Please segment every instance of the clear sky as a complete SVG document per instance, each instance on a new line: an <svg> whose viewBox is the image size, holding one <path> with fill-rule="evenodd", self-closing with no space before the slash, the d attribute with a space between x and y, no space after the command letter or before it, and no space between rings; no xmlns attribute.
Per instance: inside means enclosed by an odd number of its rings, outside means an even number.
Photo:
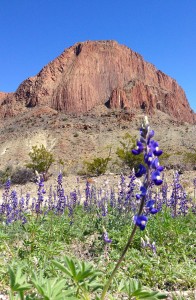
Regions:
<svg viewBox="0 0 196 300"><path fill-rule="evenodd" d="M196 112L196 0L72 0L0 0L0 91L10 92L15 91L20 83L27 78L36 75L44 65L58 56L66 48L80 41L93 40L114 40L129 47L143 56L145 60L153 64L159 69L176 80L185 91L191 107Z"/></svg>

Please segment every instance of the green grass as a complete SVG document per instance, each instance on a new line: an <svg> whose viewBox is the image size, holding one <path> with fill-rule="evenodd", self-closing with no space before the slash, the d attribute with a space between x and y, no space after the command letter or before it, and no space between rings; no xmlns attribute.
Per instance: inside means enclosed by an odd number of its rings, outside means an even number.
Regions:
<svg viewBox="0 0 196 300"><path fill-rule="evenodd" d="M81 207L75 208L74 219L70 219L67 212L63 215L54 215L51 211L48 215L37 218L31 215L28 216L28 222L22 226L18 221L5 227L1 221L0 228L0 283L1 289L9 289L9 283L8 266L16 267L21 265L27 279L31 277L33 272L39 273L43 272L45 278L53 278L59 276L51 260L61 260L63 256L75 257L81 259L91 262L93 266L103 272L104 276L102 282L106 280L113 268L129 236L132 229L132 216L128 217L110 212L107 217L97 217L95 212L85 212ZM133 243L129 250L113 284L111 288L115 291L121 279L128 278L134 278L139 280L143 285L153 289L157 289L171 291L178 290L182 291L187 290L193 290L196 280L196 268L195 264L196 252L195 242L196 240L195 215L190 213L185 216L179 216L173 219L167 210L150 217L145 231L137 230ZM107 247L102 240L103 225L107 228L108 235L112 239L112 243ZM141 248L141 239L156 243L156 253L155 255L150 247Z"/></svg>

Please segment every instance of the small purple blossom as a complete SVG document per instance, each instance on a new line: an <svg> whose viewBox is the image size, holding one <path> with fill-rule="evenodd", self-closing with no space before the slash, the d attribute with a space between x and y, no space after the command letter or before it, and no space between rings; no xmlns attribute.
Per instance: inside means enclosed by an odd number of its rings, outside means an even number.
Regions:
<svg viewBox="0 0 196 300"><path fill-rule="evenodd" d="M135 174L135 175L137 178L142 177L145 173L146 175L146 170L145 166L144 166L141 164L140 164L136 173Z"/></svg>
<svg viewBox="0 0 196 300"><path fill-rule="evenodd" d="M150 210L148 211L152 214L156 214L158 211L157 207L156 209L155 206L155 201L153 200L149 200L146 205L146 207Z"/></svg>
<svg viewBox="0 0 196 300"><path fill-rule="evenodd" d="M146 216L142 215L138 216L135 216L134 219L135 224L141 229L139 230L144 230L146 226L148 219Z"/></svg>
<svg viewBox="0 0 196 300"><path fill-rule="evenodd" d="M156 183L154 184L158 186L162 184L163 180L161 179L161 175L160 171L156 170L157 171L152 172L152 177L151 175L153 182Z"/></svg>
<svg viewBox="0 0 196 300"><path fill-rule="evenodd" d="M153 154L154 153L150 152L146 154L145 153L144 159L145 163L150 167L152 164L153 160L154 156L153 158Z"/></svg>
<svg viewBox="0 0 196 300"><path fill-rule="evenodd" d="M110 238L109 240L108 233L105 231L102 236L104 242L107 243L111 243L112 241Z"/></svg>
<svg viewBox="0 0 196 300"><path fill-rule="evenodd" d="M154 135L155 134L154 130L150 130L148 134L148 138L147 143L148 145L151 139Z"/></svg>
<svg viewBox="0 0 196 300"><path fill-rule="evenodd" d="M147 191L146 187L145 186L141 186L140 189L141 194L139 195L144 196L145 196Z"/></svg>
<svg viewBox="0 0 196 300"><path fill-rule="evenodd" d="M134 155L137 155L143 152L144 148L143 143L139 141L137 141L137 145L136 149L133 149L132 152Z"/></svg>
<svg viewBox="0 0 196 300"><path fill-rule="evenodd" d="M152 168L161 172L162 170L163 172L164 167L162 166L160 166L158 158L156 157L153 161L151 167L152 165Z"/></svg>
<svg viewBox="0 0 196 300"><path fill-rule="evenodd" d="M152 139L149 143L149 147L155 156L159 156L164 152L161 150L159 150L159 146L158 142L157 142L153 140Z"/></svg>

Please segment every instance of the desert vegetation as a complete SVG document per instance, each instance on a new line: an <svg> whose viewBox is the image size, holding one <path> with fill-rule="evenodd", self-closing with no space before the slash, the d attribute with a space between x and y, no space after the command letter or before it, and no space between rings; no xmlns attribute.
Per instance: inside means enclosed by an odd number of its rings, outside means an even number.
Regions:
<svg viewBox="0 0 196 300"><path fill-rule="evenodd" d="M1 250L0 261L0 284L2 293L9 295L9 299L87 299L152 299L194 299L195 277L195 240L196 236L195 221L196 205L195 201L196 179L188 184L193 187L193 194L189 195L181 182L180 174L174 170L173 178L170 182L165 178L163 165L158 164L162 157L166 160L169 154L164 155L158 144L154 139L154 131L150 129L146 118L141 126L139 139L136 143L130 135L125 136L117 150L117 154L122 171L118 185L109 185L106 181L103 187L96 187L92 180L87 179L85 190L80 190L79 185L66 194L63 187L63 173L59 173L56 186L46 190L44 173L48 174L49 168L54 160L53 155L43 147L39 148L34 147L30 155L33 164L27 170L36 170L40 173L36 177L37 195L32 195L30 193L19 195L12 187L8 169L4 181L4 190L0 206L0 246ZM111 161L111 153L105 158L93 160L87 164L89 174L98 176L106 172L108 165ZM37 169L39 157L41 161L41 169ZM42 156L43 152L47 154ZM62 161L58 162L63 165Z"/></svg>

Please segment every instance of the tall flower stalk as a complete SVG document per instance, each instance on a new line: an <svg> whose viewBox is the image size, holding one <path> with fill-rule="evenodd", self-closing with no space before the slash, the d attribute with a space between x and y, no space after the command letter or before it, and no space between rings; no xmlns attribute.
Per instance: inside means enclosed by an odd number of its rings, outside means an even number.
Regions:
<svg viewBox="0 0 196 300"><path fill-rule="evenodd" d="M140 193L135 196L140 199L140 204L139 209L137 214L134 218L134 223L135 223L129 238L119 259L103 289L100 300L104 299L113 279L117 272L120 265L124 258L126 253L130 246L133 240L136 231L138 226L142 230L144 230L146 226L148 220L147 216L142 213L145 206L145 211L154 214L159 211L154 207L155 201L149 198L148 189L152 183L158 186L162 184L161 171L163 171L163 167L159 165L158 157L162 154L162 150L159 150L159 146L157 142L152 139L154 135L154 131L150 129L147 117L145 117L142 126L140 130L140 138L137 142L137 148L132 150L133 155L138 155L143 152L144 158L144 164L140 164L138 168L135 173L135 177L139 178L143 176L143 181L140 188Z"/></svg>

